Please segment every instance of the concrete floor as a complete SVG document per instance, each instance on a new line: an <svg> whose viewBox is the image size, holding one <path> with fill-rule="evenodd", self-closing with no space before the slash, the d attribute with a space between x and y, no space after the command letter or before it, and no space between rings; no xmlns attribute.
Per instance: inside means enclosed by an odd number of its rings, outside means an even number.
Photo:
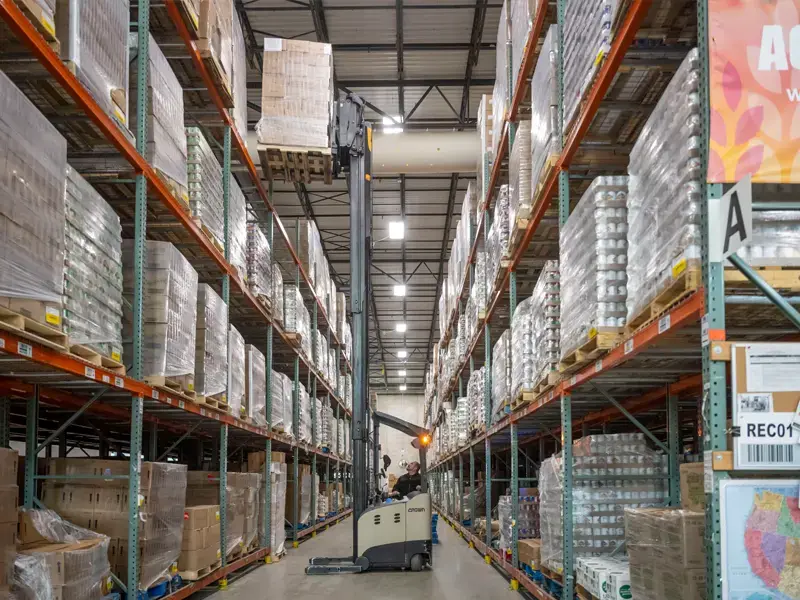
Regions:
<svg viewBox="0 0 800 600"><path fill-rule="evenodd" d="M298 549L291 550L276 564L259 566L248 573L231 579L227 591L197 594L192 597L207 600L248 600L263 599L300 600L329 597L344 600L395 600L399 598L413 600L482 600L489 598L500 600L520 600L520 594L509 589L508 582L491 566L485 564L479 554L469 548L447 524L440 520L438 528L440 543L434 547L434 567L422 573L402 572L378 572L354 575L308 576L303 572L310 556L343 556L352 550L352 522L349 518L301 545Z"/></svg>

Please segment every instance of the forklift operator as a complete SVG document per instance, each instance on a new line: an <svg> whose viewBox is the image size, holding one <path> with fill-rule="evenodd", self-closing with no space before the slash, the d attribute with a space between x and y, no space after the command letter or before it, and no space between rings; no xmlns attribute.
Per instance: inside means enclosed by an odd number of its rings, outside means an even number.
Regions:
<svg viewBox="0 0 800 600"><path fill-rule="evenodd" d="M422 484L420 472L420 464L417 462L410 462L407 468L407 473L399 478L393 488L391 496L393 496L402 498L407 496L412 492L416 491Z"/></svg>

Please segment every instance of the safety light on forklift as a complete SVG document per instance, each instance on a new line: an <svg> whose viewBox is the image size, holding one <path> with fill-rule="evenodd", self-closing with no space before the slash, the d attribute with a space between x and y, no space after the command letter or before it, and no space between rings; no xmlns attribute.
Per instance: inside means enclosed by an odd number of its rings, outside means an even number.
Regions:
<svg viewBox="0 0 800 600"><path fill-rule="evenodd" d="M423 446L427 446L431 443L431 439L430 435L425 434L421 436L420 437L420 441Z"/></svg>

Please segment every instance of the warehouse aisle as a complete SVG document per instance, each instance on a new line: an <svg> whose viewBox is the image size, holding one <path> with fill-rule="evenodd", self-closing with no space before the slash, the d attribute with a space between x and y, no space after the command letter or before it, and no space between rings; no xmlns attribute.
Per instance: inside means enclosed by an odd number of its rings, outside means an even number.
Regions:
<svg viewBox="0 0 800 600"><path fill-rule="evenodd" d="M352 547L352 521L348 519L305 543L276 564L260 567L230 583L228 590L205 596L206 600L251 600L265 598L280 598L284 600L303 600L328 596L346 599L397 600L397 598L451 600L483 600L490 598L501 600L519 600L520 594L511 591L501 575L492 567L485 564L479 554L472 550L443 522L439 521L440 544L434 548L434 569L418 574L407 572L380 572L357 575L308 576L303 573L310 556L346 555Z"/></svg>

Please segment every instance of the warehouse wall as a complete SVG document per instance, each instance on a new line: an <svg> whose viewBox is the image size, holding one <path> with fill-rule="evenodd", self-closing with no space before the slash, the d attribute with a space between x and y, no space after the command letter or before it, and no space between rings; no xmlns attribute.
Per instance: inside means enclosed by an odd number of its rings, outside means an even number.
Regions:
<svg viewBox="0 0 800 600"><path fill-rule="evenodd" d="M406 472L398 465L402 458L409 462L418 460L418 453L410 444L412 438L402 433L387 427L380 427L381 456L387 454L393 460L388 472L400 476ZM378 392L377 407L380 412L384 412L421 426L423 422L424 396L420 395L396 395L382 394Z"/></svg>

